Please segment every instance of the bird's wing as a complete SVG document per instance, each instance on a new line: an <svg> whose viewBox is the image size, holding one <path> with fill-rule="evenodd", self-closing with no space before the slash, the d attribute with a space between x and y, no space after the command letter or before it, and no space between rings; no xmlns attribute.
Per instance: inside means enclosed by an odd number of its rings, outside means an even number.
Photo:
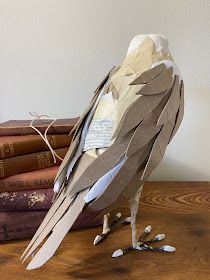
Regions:
<svg viewBox="0 0 210 280"><path fill-rule="evenodd" d="M79 145L83 126L86 118L91 109L94 105L97 98L100 92L106 83L116 72L120 68L114 67L109 72L97 88L93 97L88 107L83 115L80 119L74 132L74 137L69 149L59 169L57 176L55 180L55 185L60 179L60 183L62 186L58 195L57 196L55 201L48 212L40 226L32 239L21 257L24 262L28 257L34 253L42 242L47 236L50 232L56 230L57 233L59 229L56 225L63 220L64 216L69 212L70 213L75 206L80 200L80 204L84 206L85 204L83 197L84 197L86 192L80 192L84 195L76 194L71 196L66 194L66 188L63 187L66 183L66 174L69 163L72 159ZM76 164L79 167L74 169L72 176L72 182L77 181L81 175L82 171L95 159L85 154L83 154ZM84 207L79 207L80 211L74 211L74 215L71 217L76 219L82 210L80 210ZM32 269L32 267L38 267L38 262L36 265L34 264L28 268ZM48 258L50 258L50 254L48 254Z"/></svg>
<svg viewBox="0 0 210 280"><path fill-rule="evenodd" d="M86 118L93 106L99 94L106 83L118 70L120 68L115 66L109 71L105 77L100 83L94 92L94 95L89 104L78 121L75 125L73 129L71 130L70 134L74 135L73 136L72 142L68 151L65 157L60 166L55 179L55 185L58 180L60 176L61 181L64 181L66 173L67 167L68 169L68 164L71 160L79 144L82 128L84 124Z"/></svg>
<svg viewBox="0 0 210 280"><path fill-rule="evenodd" d="M70 194L72 195L86 188L90 187L98 180L114 167L125 154L129 158L133 152L140 151L160 130L162 128L162 124L157 124L158 120L161 115L161 113L166 111L173 101L171 97L175 95L174 93L177 89L172 90L173 80L172 69L166 69L165 65L161 64L148 71L145 72L136 79L130 84L135 84L138 82L147 82L138 93L143 93L144 95L140 96L126 111L117 129L116 138L115 142L85 170L77 182L71 186ZM157 83L158 93L154 92L154 89L152 95L143 88L151 88L151 82L155 88L156 85L154 81ZM164 85L159 85L161 80ZM164 92L159 92L161 87ZM166 89L165 83L167 84L168 88ZM123 170L126 167L122 167Z"/></svg>
<svg viewBox="0 0 210 280"><path fill-rule="evenodd" d="M135 127L139 125L147 116L151 114L158 105L165 97L170 95L169 90L172 83L173 78L172 73L172 69L166 69L166 65L161 64L148 71L145 72L136 79L134 80L136 81L142 77L143 81L149 81L142 89L143 95L138 98L135 102L131 104L125 113L116 131L116 139L112 145L102 154L87 168L79 179L75 184L71 186L70 194L74 194L86 188L91 186L104 175L119 162L120 158L124 155L132 136L135 131ZM159 85L161 80L164 84L165 82L165 76L167 76L167 81L168 89L158 94L151 95L144 90L145 86L146 88L150 87L150 82L154 83L153 78L157 76L157 68L160 78L160 80L156 79L157 84ZM137 94L141 94L140 90ZM171 83L169 86L169 80ZM156 126L154 129L157 130ZM164 85L164 90L166 87Z"/></svg>
<svg viewBox="0 0 210 280"><path fill-rule="evenodd" d="M135 176L140 172L140 183L143 183L157 166L163 158L167 146L181 122L183 114L183 82L179 83L179 77L175 76L173 80L171 69L165 70L154 78L154 77L145 84L145 87L151 88L150 83L152 83L155 89L155 82L160 83L158 76L161 80L165 73L171 73L170 84L167 90L165 86L161 86L164 92L159 92L160 87L157 85L158 93L156 93L154 89L152 89L153 95L146 91L143 86L142 91L145 95L136 100L125 113L124 120L120 125L120 129L118 129L117 140L123 139L127 134L133 131L131 139L126 150L124 163L116 175L106 187L102 194L99 196L88 205L89 209L96 211L105 209L115 203L119 199L121 195L127 195L132 194L134 190L129 191L127 187ZM157 97L161 96L158 102L157 104ZM147 114L145 111L145 107L147 108ZM145 106L142 109L142 103ZM154 107L154 99L156 105Z"/></svg>

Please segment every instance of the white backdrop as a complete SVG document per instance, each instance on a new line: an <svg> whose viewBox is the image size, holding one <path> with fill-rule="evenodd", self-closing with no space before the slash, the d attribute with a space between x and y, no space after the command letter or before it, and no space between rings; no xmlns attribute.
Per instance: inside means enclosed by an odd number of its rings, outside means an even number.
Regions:
<svg viewBox="0 0 210 280"><path fill-rule="evenodd" d="M185 80L186 106L184 121L177 135L167 150L166 157L160 166L153 174L152 179L159 180L210 180L210 80L209 76L210 54L210 38L209 34L210 26L210 0L204 0L143 0L17 0L0 0L0 99L1 103L0 122L10 119L27 118L30 110L58 117L72 117L80 114L91 97L92 92L100 80L112 65L120 64L126 52L130 41L136 34L145 33L163 33L168 37L171 51L177 62Z"/></svg>

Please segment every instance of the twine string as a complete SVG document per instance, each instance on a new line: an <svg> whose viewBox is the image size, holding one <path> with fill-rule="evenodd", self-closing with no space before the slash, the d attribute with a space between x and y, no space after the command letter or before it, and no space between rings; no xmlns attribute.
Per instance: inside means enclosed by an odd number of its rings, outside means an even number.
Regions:
<svg viewBox="0 0 210 280"><path fill-rule="evenodd" d="M31 121L30 126L33 129L37 132L46 144L48 147L52 155L54 163L58 162L57 161L56 157L57 158L62 161L63 160L55 151L50 144L48 139L47 136L48 130L50 129L57 119L58 118L49 118L49 116L47 115L39 115L35 112L29 112L29 113L34 119ZM47 127L43 135L39 129L34 126L34 122L38 120L44 120L42 121L47 122L51 120L52 120Z"/></svg>

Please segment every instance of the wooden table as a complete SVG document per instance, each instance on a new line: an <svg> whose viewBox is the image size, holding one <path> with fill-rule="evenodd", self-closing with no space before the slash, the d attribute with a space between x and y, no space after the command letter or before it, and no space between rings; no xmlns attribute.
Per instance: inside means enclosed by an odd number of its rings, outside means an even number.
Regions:
<svg viewBox="0 0 210 280"><path fill-rule="evenodd" d="M56 253L56 254L45 266L39 269L31 271L25 270L25 266L20 263L19 258L30 239L10 242L0 245L0 280L40 280L55 279L62 280L83 279L98 280L109 279L113 280L118 279L122 280L127 279L154 280L210 280L210 183L204 182L150 182L145 187L139 211L138 224L139 231L143 229L150 224L152 225L154 234L163 232L167 234L167 239L160 244L173 244L178 250L173 253L145 252L133 252L122 257L114 259L110 257L117 248L124 248L131 243L130 229L129 225L117 230L102 243L97 246L91 246L95 235L101 231L100 227L76 231L69 233Z"/></svg>

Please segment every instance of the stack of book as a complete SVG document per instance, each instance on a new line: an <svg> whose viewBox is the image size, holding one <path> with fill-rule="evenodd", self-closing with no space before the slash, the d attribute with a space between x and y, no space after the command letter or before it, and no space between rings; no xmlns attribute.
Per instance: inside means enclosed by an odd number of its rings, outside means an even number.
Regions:
<svg viewBox="0 0 210 280"><path fill-rule="evenodd" d="M52 203L53 195L53 183L59 167L61 160L57 159L56 163L54 163L53 157L47 145L36 131L30 127L30 119L23 121L10 121L0 124L0 241L2 241L30 236L34 234L46 214ZM71 142L71 137L69 133L78 119L74 119L67 119L57 120L49 130L47 138L54 151L63 159ZM46 121L40 120L35 122L35 125L42 134L50 123ZM77 227L85 226L89 224L91 217L80 217L80 223Z"/></svg>

